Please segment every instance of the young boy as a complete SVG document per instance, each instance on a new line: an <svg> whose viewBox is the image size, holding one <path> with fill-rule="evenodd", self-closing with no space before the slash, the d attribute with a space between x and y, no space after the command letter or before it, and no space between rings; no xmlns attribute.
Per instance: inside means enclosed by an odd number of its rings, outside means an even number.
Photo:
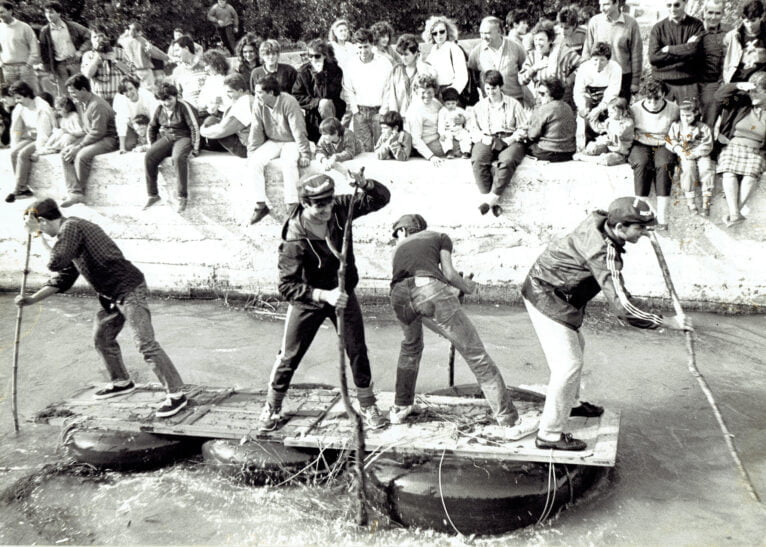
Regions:
<svg viewBox="0 0 766 547"><path fill-rule="evenodd" d="M137 136L137 141L136 145L133 149L133 152L137 152L142 153L146 152L148 148L147 133L149 122L150 121L148 116L144 114L138 114L130 120L130 124Z"/></svg>
<svg viewBox="0 0 766 547"><path fill-rule="evenodd" d="M321 135L317 143L316 158L325 172L334 169L345 176L349 176L349 171L341 162L349 160L362 152L362 145L357 140L352 130L344 128L339 120L333 116L321 122L319 128Z"/></svg>
<svg viewBox="0 0 766 547"><path fill-rule="evenodd" d="M470 154L472 145L469 131L465 128L466 120L466 111L458 106L459 93L452 87L445 89L442 93L443 108L439 111L437 124L437 128L443 150L446 152L446 157L450 159L462 155L463 158L470 158Z"/></svg>
<svg viewBox="0 0 766 547"><path fill-rule="evenodd" d="M389 111L381 117L381 125L382 133L375 146L375 151L377 158L383 160L392 159L400 161L406 161L410 156L412 149L412 138L407 132L403 130L403 120L400 114L395 111Z"/></svg>

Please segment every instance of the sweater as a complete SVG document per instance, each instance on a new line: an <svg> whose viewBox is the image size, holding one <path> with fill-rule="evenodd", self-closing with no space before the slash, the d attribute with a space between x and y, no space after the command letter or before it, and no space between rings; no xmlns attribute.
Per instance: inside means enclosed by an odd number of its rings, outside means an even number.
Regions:
<svg viewBox="0 0 766 547"><path fill-rule="evenodd" d="M612 60L620 64L623 74L632 74L631 86L638 88L642 72L643 62L643 48L641 35L639 27L635 19L627 14L621 13L613 22L604 14L600 13L592 17L587 26L586 39L583 49L582 59L589 59L591 50L596 43L604 42L612 47Z"/></svg>
<svg viewBox="0 0 766 547"><path fill-rule="evenodd" d="M310 158L311 154L309 142L307 136L307 130L303 113L297 100L291 95L284 93L280 93L273 107L268 107L261 101L257 100L253 101L253 116L247 145L248 151L252 152L262 145L267 139L278 142L297 142L301 157Z"/></svg>
<svg viewBox="0 0 766 547"><path fill-rule="evenodd" d="M174 141L183 138L191 138L193 150L198 152L200 147L200 131L196 111L191 104L182 99L178 99L172 111L168 111L162 104L155 109L148 126L147 135L149 144L153 144L160 135Z"/></svg>
<svg viewBox="0 0 766 547"><path fill-rule="evenodd" d="M83 121L83 128L85 131L85 135L80 143L82 147L90 145L107 138L117 139L114 111L107 101L94 93L92 93L87 103L77 105Z"/></svg>
<svg viewBox="0 0 766 547"><path fill-rule="evenodd" d="M687 15L678 23L666 18L655 24L650 33L648 51L650 63L653 68L653 75L658 80L680 85L693 83L699 80L699 61L698 56L701 39L689 43L689 39L693 36L701 37L704 32L704 24L698 19ZM665 46L669 48L668 52L661 51Z"/></svg>
<svg viewBox="0 0 766 547"><path fill-rule="evenodd" d="M382 107L384 93L392 68L391 64L386 58L373 56L369 62L363 62L357 57L348 61L347 65L343 70L343 86L346 96L348 105L352 113L358 113L359 106L376 107Z"/></svg>
<svg viewBox="0 0 766 547"><path fill-rule="evenodd" d="M0 22L0 62L3 64L27 64L31 66L40 63L40 51L37 38L33 30L28 24L14 18L10 23Z"/></svg>
<svg viewBox="0 0 766 547"><path fill-rule="evenodd" d="M295 68L288 64L278 63L277 68L275 72L268 72L264 65L258 66L251 72L250 79L250 88L254 91L259 80L266 75L275 75L280 85L280 91L284 93L292 93L297 76L297 72Z"/></svg>
<svg viewBox="0 0 766 547"><path fill-rule="evenodd" d="M679 111L678 107L675 103L665 100L661 109L657 112L651 112L645 108L644 101L640 101L633 104L630 109L635 125L635 140L643 144L650 146L663 146L666 141L666 136L672 123L678 119Z"/></svg>
<svg viewBox="0 0 766 547"><path fill-rule="evenodd" d="M690 127L682 127L681 121L672 122L666 138L666 147L677 155L682 159L696 159L707 156L713 151L713 141L711 129L703 122L698 122Z"/></svg>
<svg viewBox="0 0 766 547"><path fill-rule="evenodd" d="M522 47L508 38L503 37L502 42L498 51L493 50L489 45L483 42L477 45L472 51L468 60L468 68L477 74L475 81L480 82L480 91L483 96L483 82L482 77L485 72L490 69L498 70L503 75L503 93L519 100L522 98L522 90L518 76L520 70L526 58L526 53Z"/></svg>
<svg viewBox="0 0 766 547"><path fill-rule="evenodd" d="M428 144L439 140L438 127L438 118L439 112L442 107L440 102L434 99L427 105L419 100L414 102L406 114L406 126L412 138L412 142L413 146L421 156L428 160L435 154L428 148Z"/></svg>
<svg viewBox="0 0 766 547"><path fill-rule="evenodd" d="M553 152L572 152L576 150L576 142L575 138L576 128L576 117L569 105L559 100L554 100L540 106L533 111L529 121L528 136L531 142L536 142L541 149Z"/></svg>

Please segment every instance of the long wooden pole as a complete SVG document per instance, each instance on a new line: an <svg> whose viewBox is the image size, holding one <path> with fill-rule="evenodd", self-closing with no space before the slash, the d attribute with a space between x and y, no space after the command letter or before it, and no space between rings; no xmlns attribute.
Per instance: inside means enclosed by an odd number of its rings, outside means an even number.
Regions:
<svg viewBox="0 0 766 547"><path fill-rule="evenodd" d="M454 381L455 357L456 349L453 343L450 343L449 351L448 366L448 387L454 387ZM461 304L462 304L464 298L464 294L462 290L458 293L458 298ZM469 272L468 279L473 279L474 274ZM462 271L458 273L462 278Z"/></svg>
<svg viewBox="0 0 766 547"><path fill-rule="evenodd" d="M21 329L23 306L17 306L17 317L15 329L13 360L11 380L11 389L12 393L11 402L11 407L15 432L19 433L19 428L17 404L17 377ZM27 237L25 259L20 290L20 296L24 296L26 289L27 278L29 271L29 266L32 235L28 233Z"/></svg>
<svg viewBox="0 0 766 547"><path fill-rule="evenodd" d="M685 334L688 357L688 370L696 379L701 389L705 395L712 409L723 435L731 456L743 477L746 487L756 501L762 503L749 475L741 460L734 441L734 435L730 433L707 381L697 367L693 333L688 331ZM678 296L671 278L668 266L656 235L654 232L650 232L650 239L652 244L675 310L676 314L680 315L684 313Z"/></svg>

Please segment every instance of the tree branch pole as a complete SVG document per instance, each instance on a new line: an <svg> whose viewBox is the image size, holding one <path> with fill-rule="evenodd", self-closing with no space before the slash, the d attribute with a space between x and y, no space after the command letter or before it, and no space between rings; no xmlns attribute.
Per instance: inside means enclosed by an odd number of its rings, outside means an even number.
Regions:
<svg viewBox="0 0 766 547"><path fill-rule="evenodd" d="M11 400L11 407L15 433L19 432L17 401L17 378L20 340L22 317L23 307L17 306L17 317L15 329L13 360L11 380L11 389L12 393ZM32 235L27 233L25 260L20 290L20 296L24 296L26 289L27 278L29 271L29 266Z"/></svg>
<svg viewBox="0 0 766 547"><path fill-rule="evenodd" d="M344 332L344 309L336 309L338 339L340 383L342 399L347 413L355 422L356 451L355 456L358 484L357 496L358 500L357 517L357 525L366 526L368 522L366 499L366 480L364 468L365 441L364 424L361 414L354 409L349 398L346 371L346 346ZM345 285L348 249L351 238L353 213L359 187L355 186L348 208L348 215L345 225L338 274L339 288L342 294L346 294Z"/></svg>
<svg viewBox="0 0 766 547"><path fill-rule="evenodd" d="M453 343L450 343L449 351L448 368L448 387L454 387L454 373L455 365L454 367L456 349ZM462 305L464 298L464 292L460 289L458 296L459 301ZM469 272L468 279L473 279L474 274ZM463 273L459 271L459 275L462 277Z"/></svg>
<svg viewBox="0 0 766 547"><path fill-rule="evenodd" d="M696 355L694 345L693 332L685 331L686 346L688 354L688 369L695 378L706 397L712 409L723 435L731 456L739 470L745 482L746 487L751 495L758 503L762 503L749 475L741 460L733 439L734 435L729 431L711 390L706 380L696 365ZM653 231L649 233L652 244L675 310L677 315L683 315L683 309L671 278L668 266L656 235Z"/></svg>

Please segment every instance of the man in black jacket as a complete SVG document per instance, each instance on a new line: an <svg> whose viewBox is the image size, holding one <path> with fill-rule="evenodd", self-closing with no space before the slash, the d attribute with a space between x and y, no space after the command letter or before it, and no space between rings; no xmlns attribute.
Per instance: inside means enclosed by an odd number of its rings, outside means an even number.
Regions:
<svg viewBox="0 0 766 547"><path fill-rule="evenodd" d="M276 430L280 422L282 403L294 373L325 318L336 322L336 308L344 310L344 338L359 402L367 426L374 429L385 426L386 421L380 414L373 391L361 310L354 291L359 279L351 241L348 248L344 294L338 285L338 268L351 195L334 196L334 180L323 173L303 176L299 184L300 203L291 210L282 230L282 242L279 248L279 293L289 302L282 345L271 373L267 402L260 417L258 427L260 431ZM353 206L352 219L380 209L390 201L390 192L380 183L358 175L353 182L364 193Z"/></svg>
<svg viewBox="0 0 766 547"><path fill-rule="evenodd" d="M586 402L574 406L579 397L580 378L583 365L584 339L580 331L587 303L601 291L620 321L638 328L653 329L661 327L677 330L691 330L691 323L685 316L665 317L640 310L632 301L625 287L621 272L623 264L621 256L626 243L636 243L657 220L648 204L640 198L622 197L612 202L608 211L595 211L571 233L550 243L531 268L522 287L523 300L544 352L550 371L548 388L536 444L537 448L567 450L585 450L586 443L563 431L569 416L597 417L603 413L603 408Z"/></svg>
<svg viewBox="0 0 766 547"><path fill-rule="evenodd" d="M80 72L82 54L91 48L90 31L85 27L73 21L67 20L61 17L62 7L58 2L52 1L45 4L44 13L49 23L41 28L39 38L42 63L45 70L53 75L56 79L60 96L65 93L65 82L71 76Z"/></svg>

